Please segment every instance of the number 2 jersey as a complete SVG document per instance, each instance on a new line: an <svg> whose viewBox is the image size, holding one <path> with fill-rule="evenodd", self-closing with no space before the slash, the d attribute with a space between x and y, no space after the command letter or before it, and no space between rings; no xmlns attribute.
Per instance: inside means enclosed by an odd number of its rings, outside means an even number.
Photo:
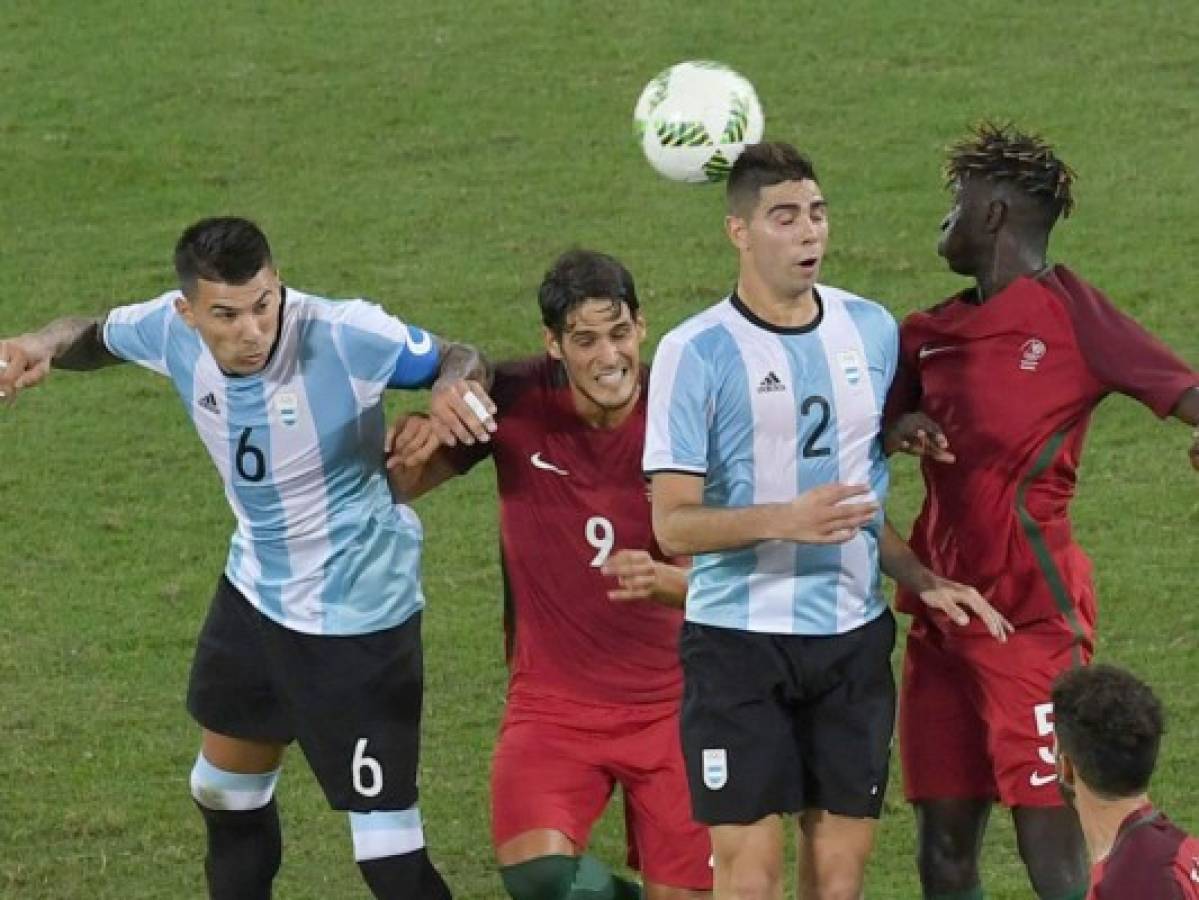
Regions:
<svg viewBox="0 0 1199 900"><path fill-rule="evenodd" d="M102 337L111 353L171 379L225 485L226 496L237 519L225 573L234 586L262 613L290 630L311 634L348 635L369 633L401 624L424 605L420 582L421 525L413 512L393 503L382 465L384 425L381 397L386 386L427 386L437 373L438 354L432 337L364 301L331 301L284 288L279 334L263 371L246 377L223 374L204 342L176 311L177 290L146 302L113 309L106 318Z"/></svg>
<svg viewBox="0 0 1199 900"><path fill-rule="evenodd" d="M1045 622L1071 630L1079 644L1090 645L1096 615L1090 562L1073 539L1068 510L1092 409L1111 391L1135 397L1161 417L1169 414L1186 390L1199 384L1199 376L1103 295L1064 266L1056 266L1039 278L1021 278L982 304L971 303L969 291L907 318L901 328L901 363L887 409L888 422L911 410L923 410L945 430L956 463L922 462L926 498L909 542L921 560L939 574L974 586L1017 627ZM901 589L897 598L901 611L928 616L919 600ZM967 628L982 629L976 619Z"/></svg>
<svg viewBox="0 0 1199 900"><path fill-rule="evenodd" d="M617 585L598 568L607 557L621 549L646 550L657 559L663 559L652 533L650 500L640 465L645 436L646 399L644 385L631 415L615 429L593 428L578 415L562 364L545 355L498 365L492 392L499 426L489 443L455 447L450 460L462 472L490 454L494 458L499 496L501 549L510 676L510 698L538 697L614 705L679 703L682 685L677 646L682 612L650 601L614 602L606 594Z"/></svg>

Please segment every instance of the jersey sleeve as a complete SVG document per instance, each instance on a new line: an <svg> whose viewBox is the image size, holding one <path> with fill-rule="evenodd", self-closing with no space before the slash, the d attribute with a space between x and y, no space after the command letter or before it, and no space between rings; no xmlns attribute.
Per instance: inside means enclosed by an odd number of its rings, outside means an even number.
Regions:
<svg viewBox="0 0 1199 900"><path fill-rule="evenodd" d="M1188 388L1199 387L1199 375L1157 338L1130 317L1118 309L1100 292L1061 268L1055 274L1062 290L1080 351L1089 370L1105 389L1129 395L1145 404L1160 417L1168 416Z"/></svg>
<svg viewBox="0 0 1199 900"><path fill-rule="evenodd" d="M692 342L668 334L659 345L650 375L645 448L643 458L643 469L647 475L669 471L698 475L706 475L708 463L710 409L714 408L707 365Z"/></svg>
<svg viewBox="0 0 1199 900"><path fill-rule="evenodd" d="M416 388L427 387L435 380L440 364L437 342L431 333L404 323L375 304L365 301L346 301L336 328L344 359L353 378L379 387Z"/></svg>
<svg viewBox="0 0 1199 900"><path fill-rule="evenodd" d="M161 375L168 375L166 358L171 323L178 315L173 304L179 293L171 291L149 301L117 307L108 312L102 328L102 339L109 352L120 359L140 365Z"/></svg>

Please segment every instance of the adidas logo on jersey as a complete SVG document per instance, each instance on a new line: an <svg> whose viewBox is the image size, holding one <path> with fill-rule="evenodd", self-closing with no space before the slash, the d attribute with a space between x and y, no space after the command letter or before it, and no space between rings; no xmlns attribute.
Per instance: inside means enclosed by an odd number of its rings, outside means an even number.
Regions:
<svg viewBox="0 0 1199 900"><path fill-rule="evenodd" d="M198 401L198 405L206 410L215 414L219 414L219 407L214 394L210 392Z"/></svg>
<svg viewBox="0 0 1199 900"><path fill-rule="evenodd" d="M759 384L757 390L758 393L766 393L784 391L786 390L786 386L773 371L770 371L762 380Z"/></svg>

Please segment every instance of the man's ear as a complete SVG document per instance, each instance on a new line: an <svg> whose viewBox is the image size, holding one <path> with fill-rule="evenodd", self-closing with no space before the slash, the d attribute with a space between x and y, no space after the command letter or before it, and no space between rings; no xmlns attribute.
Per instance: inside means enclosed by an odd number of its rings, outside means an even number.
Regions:
<svg viewBox="0 0 1199 900"><path fill-rule="evenodd" d="M181 294L175 300L174 304L176 310L189 327L195 328L196 326L194 309L185 294Z"/></svg>
<svg viewBox="0 0 1199 900"><path fill-rule="evenodd" d="M988 205L987 211L984 221L984 229L989 233L997 233L1003 226L1009 214L1009 207L1006 201L999 199L993 199Z"/></svg>
<svg viewBox="0 0 1199 900"><path fill-rule="evenodd" d="M562 352L560 342L558 337L549 327L543 327L543 339L546 350L550 356L556 360L562 360Z"/></svg>
<svg viewBox="0 0 1199 900"><path fill-rule="evenodd" d="M749 224L747 220L737 215L730 214L725 217L725 230L730 242L740 251L748 250L749 239L748 235L749 229Z"/></svg>

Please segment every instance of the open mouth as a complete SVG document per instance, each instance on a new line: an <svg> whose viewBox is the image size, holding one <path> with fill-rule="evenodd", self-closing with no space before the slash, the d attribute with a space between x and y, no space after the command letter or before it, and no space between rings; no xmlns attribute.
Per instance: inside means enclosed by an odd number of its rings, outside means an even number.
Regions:
<svg viewBox="0 0 1199 900"><path fill-rule="evenodd" d="M798 266L806 272L811 272L815 270L819 263L819 257L811 257L800 260Z"/></svg>

